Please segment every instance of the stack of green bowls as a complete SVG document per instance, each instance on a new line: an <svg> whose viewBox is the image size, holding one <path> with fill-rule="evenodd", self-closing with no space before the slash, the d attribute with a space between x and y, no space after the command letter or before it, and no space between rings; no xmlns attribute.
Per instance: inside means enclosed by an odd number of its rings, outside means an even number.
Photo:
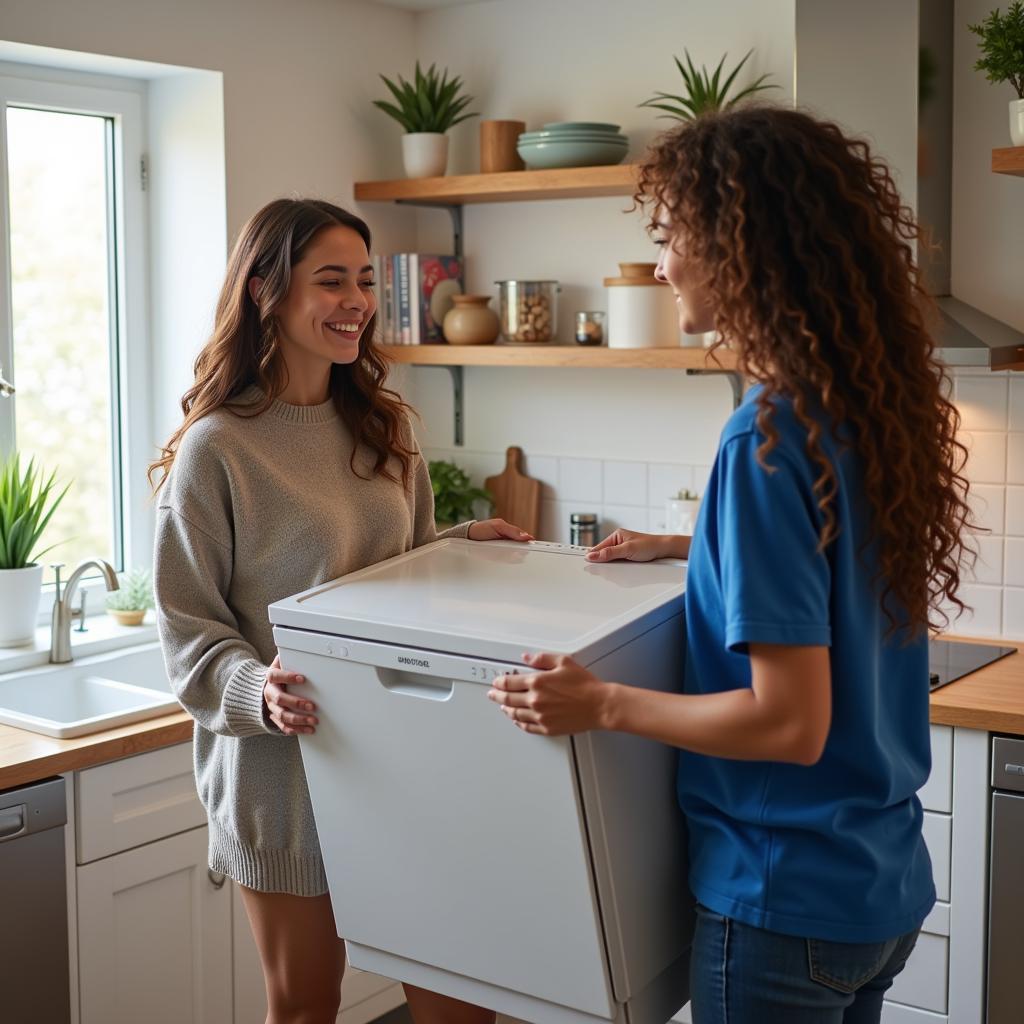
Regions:
<svg viewBox="0 0 1024 1024"><path fill-rule="evenodd" d="M619 164L624 159L628 150L628 138L619 131L619 125L597 122L555 122L544 125L543 130L524 133L519 136L517 147L518 154L529 169L545 169Z"/></svg>

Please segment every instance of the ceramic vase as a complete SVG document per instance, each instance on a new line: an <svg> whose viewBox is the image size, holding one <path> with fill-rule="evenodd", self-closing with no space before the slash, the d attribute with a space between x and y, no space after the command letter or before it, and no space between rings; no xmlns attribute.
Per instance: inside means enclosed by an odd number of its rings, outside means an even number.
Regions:
<svg viewBox="0 0 1024 1024"><path fill-rule="evenodd" d="M22 646L33 642L39 609L43 571L43 565L32 565L24 568L0 570L0 647Z"/></svg>
<svg viewBox="0 0 1024 1024"><path fill-rule="evenodd" d="M1017 99L1009 102L1010 135L1014 146L1024 146L1024 99Z"/></svg>
<svg viewBox="0 0 1024 1024"><path fill-rule="evenodd" d="M421 178L442 176L446 173L448 150L448 136L441 133L409 133L402 136L402 151L405 173L408 178Z"/></svg>
<svg viewBox="0 0 1024 1024"><path fill-rule="evenodd" d="M462 295L453 295L453 306L446 315L443 322L442 329L445 338L449 343L459 345L494 343L499 333L500 325L497 313L488 306L492 297L485 295Z"/></svg>

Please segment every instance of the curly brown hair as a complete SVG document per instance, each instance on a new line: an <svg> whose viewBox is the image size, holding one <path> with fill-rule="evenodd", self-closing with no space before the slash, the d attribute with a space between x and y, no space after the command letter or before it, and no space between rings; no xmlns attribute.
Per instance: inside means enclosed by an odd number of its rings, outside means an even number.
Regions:
<svg viewBox="0 0 1024 1024"><path fill-rule="evenodd" d="M787 396L807 434L807 453L818 473L814 485L823 519L818 548L823 551L838 534L835 506L837 475L821 444L822 430L848 425L864 470L864 486L880 562L875 582L892 631L907 627L908 639L931 625L949 623L941 602L965 609L957 594L961 568L977 555L965 542L968 483L962 472L967 452L957 438L960 416L949 398L950 381L937 357L929 326L933 308L920 283L912 243L919 233L911 210L902 205L891 171L862 140L848 136L838 126L797 110L758 105L699 117L656 139L639 170L635 202L654 209L653 223L667 226L671 243L698 267L714 314L717 343L731 346L741 372L762 383L756 423L767 439L757 451L761 466L779 439L772 422L773 398Z"/></svg>
<svg viewBox="0 0 1024 1024"><path fill-rule="evenodd" d="M155 492L165 483L183 435L193 423L223 406L237 416L254 416L265 412L287 385L287 371L276 340L276 311L288 293L292 267L301 260L306 249L321 229L338 225L356 230L371 251L371 233L364 220L326 201L306 199L277 199L261 209L244 225L232 252L217 305L213 333L195 360L195 382L180 400L184 419L147 471ZM401 484L408 487L414 451L403 442L403 430L409 406L393 391L384 386L389 365L374 345L376 314L365 326L355 363L333 365L330 376L330 393L340 416L355 440L349 462L356 473L356 454L362 444L376 454L373 473L399 480L388 464L393 457L401 466ZM243 393L255 384L264 394L259 402L238 402ZM254 276L263 279L258 305L249 295L248 282Z"/></svg>

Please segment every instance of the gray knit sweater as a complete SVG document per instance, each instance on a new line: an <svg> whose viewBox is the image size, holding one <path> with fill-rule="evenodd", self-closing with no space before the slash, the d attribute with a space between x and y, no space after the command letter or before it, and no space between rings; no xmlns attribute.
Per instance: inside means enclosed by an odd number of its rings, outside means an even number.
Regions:
<svg viewBox="0 0 1024 1024"><path fill-rule="evenodd" d="M326 892L327 885L297 739L285 736L266 718L262 693L268 666L277 654L267 613L268 604L434 540L433 490L410 428L406 440L417 452L409 489L372 472L372 453L361 450L356 457L357 475L349 465L354 442L332 404L294 406L278 401L256 418L241 418L222 408L195 423L184 435L159 502L155 554L155 589L159 630L168 675L178 699L195 720L194 759L198 791L209 817L209 866L254 889L310 896ZM462 524L445 535L465 536L470 524Z"/></svg>

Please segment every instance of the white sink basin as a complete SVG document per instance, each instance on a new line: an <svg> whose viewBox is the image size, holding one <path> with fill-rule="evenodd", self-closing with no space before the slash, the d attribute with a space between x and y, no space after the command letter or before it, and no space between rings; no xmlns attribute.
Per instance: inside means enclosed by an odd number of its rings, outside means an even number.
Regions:
<svg viewBox="0 0 1024 1024"><path fill-rule="evenodd" d="M152 643L80 659L66 665L49 665L0 676L0 723L57 738L71 738L170 713L180 708L166 678L159 643Z"/></svg>

